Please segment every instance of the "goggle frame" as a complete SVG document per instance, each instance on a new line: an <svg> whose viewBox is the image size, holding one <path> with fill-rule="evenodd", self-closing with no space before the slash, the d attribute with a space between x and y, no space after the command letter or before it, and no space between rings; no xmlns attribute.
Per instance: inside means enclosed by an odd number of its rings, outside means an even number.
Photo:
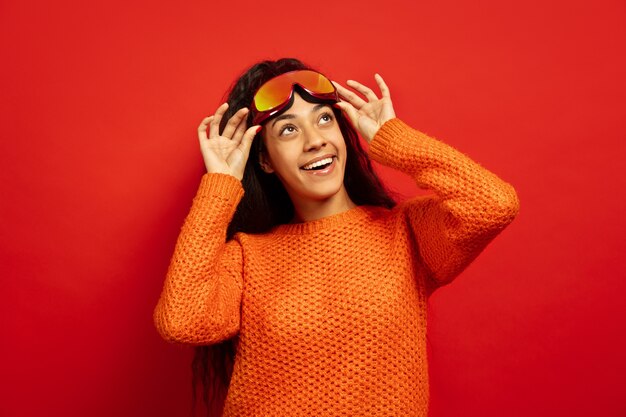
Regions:
<svg viewBox="0 0 626 417"><path fill-rule="evenodd" d="M250 107L253 115L253 125L259 125L282 111L291 103L296 85L315 99L325 102L333 103L339 101L339 96L336 88L332 82L325 76L317 71L304 69L306 70L295 70L284 73L272 78L259 87L255 93ZM291 80L288 84L290 90L286 99L282 100L271 106L265 110L259 110L257 103L260 91L263 94L263 89L272 88L284 88L284 79ZM319 78L316 84L319 85L321 81L327 83L326 87L331 87L330 91L323 90L319 91L313 90L309 77L314 74ZM286 95L284 91L273 93L279 97Z"/></svg>

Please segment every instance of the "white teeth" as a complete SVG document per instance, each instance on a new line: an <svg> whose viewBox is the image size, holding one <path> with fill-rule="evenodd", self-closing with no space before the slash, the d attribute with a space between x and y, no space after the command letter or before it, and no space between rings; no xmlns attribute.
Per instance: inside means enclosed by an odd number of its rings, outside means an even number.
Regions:
<svg viewBox="0 0 626 417"><path fill-rule="evenodd" d="M316 167L328 164L332 162L332 157L329 157L310 164L306 165L302 167L303 169L308 170L312 169Z"/></svg>

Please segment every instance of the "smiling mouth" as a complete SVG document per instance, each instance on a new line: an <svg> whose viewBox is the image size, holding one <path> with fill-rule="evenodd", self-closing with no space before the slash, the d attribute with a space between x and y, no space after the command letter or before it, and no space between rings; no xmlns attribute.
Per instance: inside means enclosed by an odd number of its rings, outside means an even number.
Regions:
<svg viewBox="0 0 626 417"><path fill-rule="evenodd" d="M328 157L310 164L308 164L300 168L306 171L322 170L328 167L333 161L335 157L334 156L332 157Z"/></svg>

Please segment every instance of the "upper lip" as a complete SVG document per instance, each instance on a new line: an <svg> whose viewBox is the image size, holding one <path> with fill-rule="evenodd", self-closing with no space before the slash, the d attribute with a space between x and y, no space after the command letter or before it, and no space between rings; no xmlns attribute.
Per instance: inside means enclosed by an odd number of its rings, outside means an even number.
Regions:
<svg viewBox="0 0 626 417"><path fill-rule="evenodd" d="M326 154L312 159L307 162L301 166L300 167L300 168L304 168L303 167L313 163L327 158L331 158L337 156L333 154Z"/></svg>

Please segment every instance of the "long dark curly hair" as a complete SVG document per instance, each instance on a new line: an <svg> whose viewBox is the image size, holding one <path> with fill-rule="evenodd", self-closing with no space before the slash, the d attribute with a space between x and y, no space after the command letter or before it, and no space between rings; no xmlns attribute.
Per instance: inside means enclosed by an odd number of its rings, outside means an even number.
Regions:
<svg viewBox="0 0 626 417"><path fill-rule="evenodd" d="M260 168L259 156L262 151L262 139L258 137L253 141L242 182L245 193L236 210L227 232L227 240L232 238L236 232L255 233L265 232L279 224L290 223L294 214L294 207L284 187L276 175L266 173ZM237 337L214 345L195 347L195 355L192 363L193 405L193 415L197 413L198 398L202 399L208 416L221 416L234 365ZM370 160L361 145L356 131L340 110L332 108L345 141L347 151L344 184L350 198L356 205L370 205L391 208L397 203L374 172ZM251 105L254 93L263 83L276 76L289 71L304 69L314 69L299 60L291 58L285 58L274 61L266 60L253 65L238 78L226 94L229 106L221 122L220 131L224 129L226 122L240 109ZM299 91L303 99L313 101L304 91ZM252 126L252 115L248 113L248 126Z"/></svg>

